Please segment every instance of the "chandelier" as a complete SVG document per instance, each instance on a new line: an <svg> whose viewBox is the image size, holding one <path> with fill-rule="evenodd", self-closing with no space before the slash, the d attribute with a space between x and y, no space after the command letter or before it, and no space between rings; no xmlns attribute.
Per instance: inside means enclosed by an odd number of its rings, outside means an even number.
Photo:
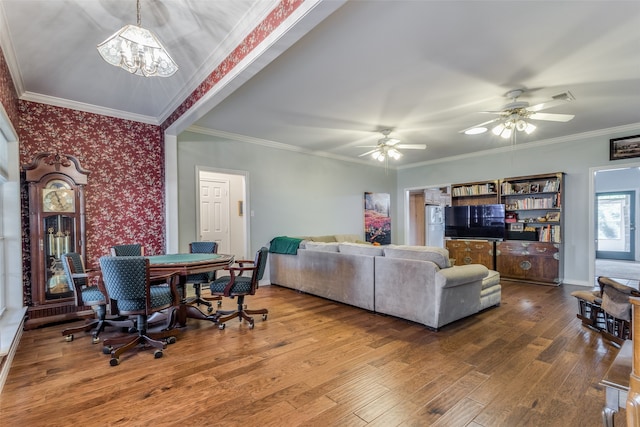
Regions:
<svg viewBox="0 0 640 427"><path fill-rule="evenodd" d="M178 67L153 33L141 26L140 0L137 0L137 25L128 24L97 46L98 51L104 60L112 65L120 67L133 74L146 77L156 76L163 77L169 77L177 71Z"/></svg>
<svg viewBox="0 0 640 427"><path fill-rule="evenodd" d="M503 138L508 139L512 136L514 130L517 131L524 132L527 134L531 134L536 128L536 126L526 121L523 115L514 113L507 117L504 122L500 123L492 129L492 133Z"/></svg>

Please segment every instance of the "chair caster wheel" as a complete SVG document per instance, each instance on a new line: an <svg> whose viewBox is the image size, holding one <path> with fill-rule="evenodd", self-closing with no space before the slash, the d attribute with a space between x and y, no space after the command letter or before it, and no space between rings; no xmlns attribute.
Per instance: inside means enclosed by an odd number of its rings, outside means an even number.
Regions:
<svg viewBox="0 0 640 427"><path fill-rule="evenodd" d="M254 322L250 322L249 325L249 329L253 329L254 327Z"/></svg>
<svg viewBox="0 0 640 427"><path fill-rule="evenodd" d="M209 313L212 313L213 312L213 308L214 307L210 306L207 308L207 312Z"/></svg>
<svg viewBox="0 0 640 427"><path fill-rule="evenodd" d="M119 364L119 358L111 358L110 361L110 366L118 366Z"/></svg>
<svg viewBox="0 0 640 427"><path fill-rule="evenodd" d="M158 350L154 351L154 357L155 359L162 358L163 356L163 351L161 350Z"/></svg>
<svg viewBox="0 0 640 427"><path fill-rule="evenodd" d="M218 325L219 330L224 330L226 325L225 323L222 323Z"/></svg>
<svg viewBox="0 0 640 427"><path fill-rule="evenodd" d="M100 342L100 338L96 336L93 336L92 339L92 343L95 344L99 343Z"/></svg>
<svg viewBox="0 0 640 427"><path fill-rule="evenodd" d="M129 332L127 333L133 334L138 332L137 329L138 328L133 327L129 327L127 331Z"/></svg>
<svg viewBox="0 0 640 427"><path fill-rule="evenodd" d="M265 321L267 320L267 314L263 314L262 316L262 320Z"/></svg>
<svg viewBox="0 0 640 427"><path fill-rule="evenodd" d="M111 354L111 353L113 349L111 346L104 346L102 351L103 353L103 354L107 355Z"/></svg>
<svg viewBox="0 0 640 427"><path fill-rule="evenodd" d="M70 334L66 336L65 339L66 342L72 342L74 339L74 335L72 334Z"/></svg>
<svg viewBox="0 0 640 427"><path fill-rule="evenodd" d="M172 336L168 337L167 336L166 343L169 344L174 344L176 341L176 337Z"/></svg>
<svg viewBox="0 0 640 427"><path fill-rule="evenodd" d="M217 301L217 306L220 307L222 306L222 301L220 300Z"/></svg>

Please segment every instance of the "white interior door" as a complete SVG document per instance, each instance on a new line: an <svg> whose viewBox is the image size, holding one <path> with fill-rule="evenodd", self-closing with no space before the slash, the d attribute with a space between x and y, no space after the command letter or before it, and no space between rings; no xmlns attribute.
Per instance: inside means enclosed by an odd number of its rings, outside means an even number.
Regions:
<svg viewBox="0 0 640 427"><path fill-rule="evenodd" d="M218 253L230 253L229 207L229 181L222 179L200 179L200 241L215 241L218 245Z"/></svg>

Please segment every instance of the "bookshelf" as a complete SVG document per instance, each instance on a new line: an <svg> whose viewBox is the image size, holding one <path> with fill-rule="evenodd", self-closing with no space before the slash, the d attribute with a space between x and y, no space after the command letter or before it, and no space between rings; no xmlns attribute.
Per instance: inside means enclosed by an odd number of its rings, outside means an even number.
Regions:
<svg viewBox="0 0 640 427"><path fill-rule="evenodd" d="M454 206L463 206L499 203L498 187L499 181L497 180L493 180L491 181L484 181L456 184L451 186L451 204Z"/></svg>
<svg viewBox="0 0 640 427"><path fill-rule="evenodd" d="M563 173L558 173L503 179L500 183L500 198L505 207L507 219L507 240L532 240L544 242L562 243L562 203Z"/></svg>
<svg viewBox="0 0 640 427"><path fill-rule="evenodd" d="M505 204L506 228L505 241L496 243L496 266L501 275L506 278L558 285L562 282L563 270L562 266L563 250L563 211L562 206L564 173L555 173L500 179L500 203Z"/></svg>

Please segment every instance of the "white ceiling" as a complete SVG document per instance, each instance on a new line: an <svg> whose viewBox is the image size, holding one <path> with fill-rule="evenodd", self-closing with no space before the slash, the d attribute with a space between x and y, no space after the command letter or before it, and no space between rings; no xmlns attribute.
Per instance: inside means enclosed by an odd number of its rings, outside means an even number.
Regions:
<svg viewBox="0 0 640 427"><path fill-rule="evenodd" d="M377 1L307 0L305 14L287 25L289 31L248 68L235 76L236 82L204 105L207 110L193 114L194 126L216 133L344 159L376 163L358 156L381 137L376 131L386 127L405 144L427 144L427 151L404 150L404 157L395 164L401 167L435 159L508 146L511 142L487 133L471 137L458 131L493 118L479 111L497 110L510 101L502 95L514 88L529 89L519 100L536 104L568 90L576 99L543 112L575 114L575 119L566 123L539 121L533 135L518 133L516 143L569 139L573 135L609 129L623 130L640 124L640 1ZM171 78L143 78L104 63L94 47L126 23L135 23L135 0L0 0L5 19L0 40L21 98L160 124L278 2L262 0L142 0L142 24L156 33L181 69Z"/></svg>

